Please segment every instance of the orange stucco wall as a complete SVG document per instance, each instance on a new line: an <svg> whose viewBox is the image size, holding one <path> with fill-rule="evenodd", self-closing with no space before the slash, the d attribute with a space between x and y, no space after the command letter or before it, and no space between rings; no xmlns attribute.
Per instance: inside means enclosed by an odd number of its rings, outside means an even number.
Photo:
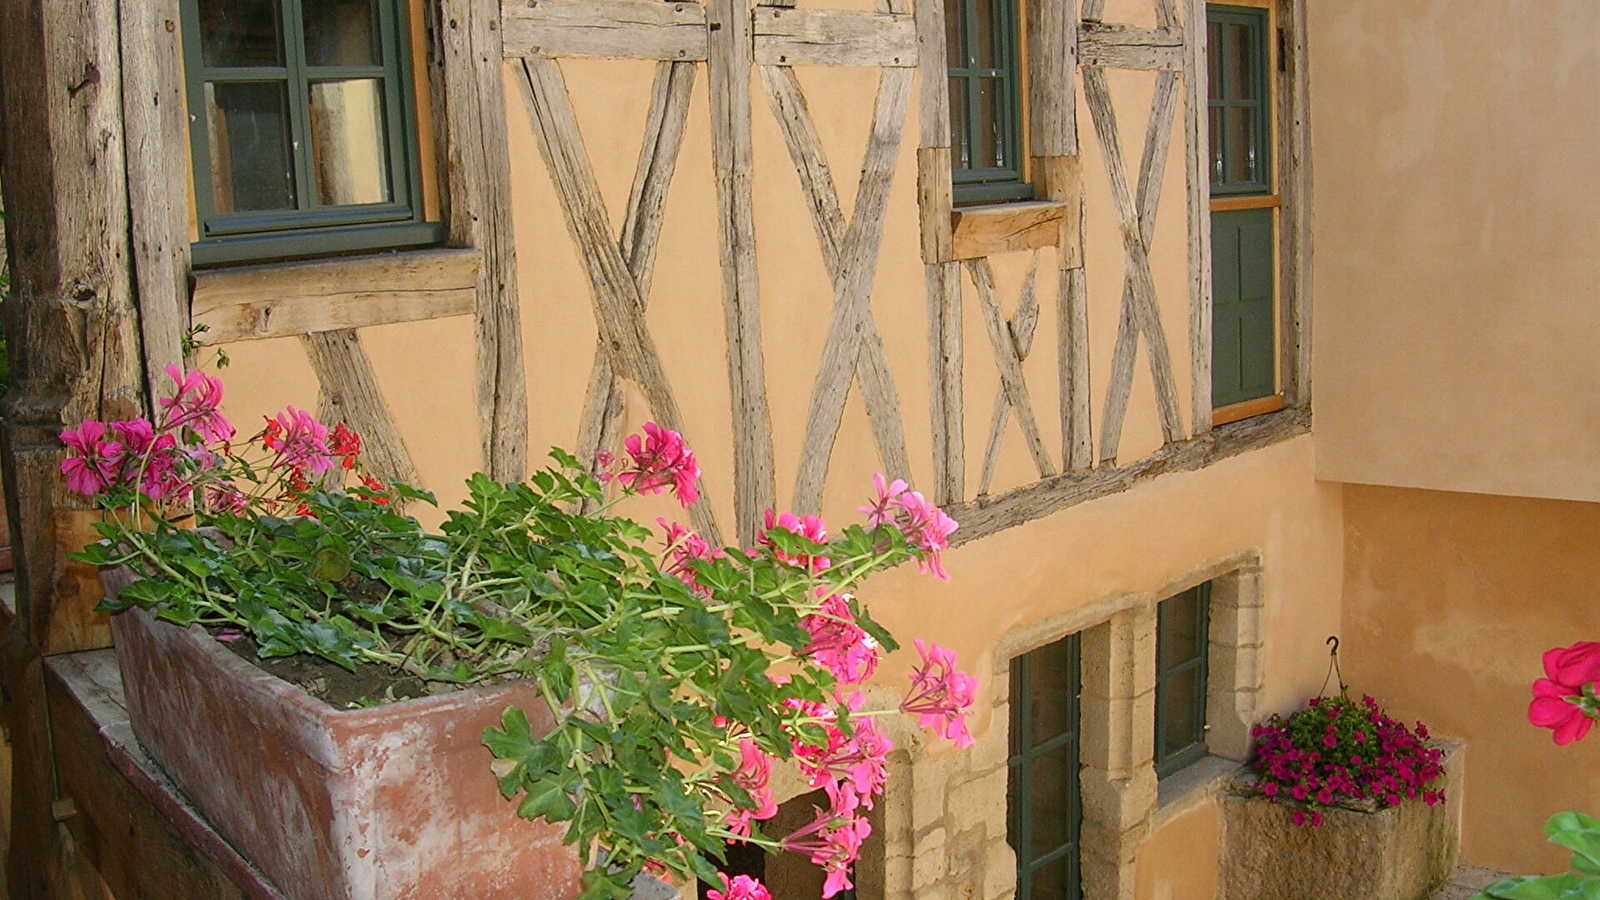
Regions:
<svg viewBox="0 0 1600 900"><path fill-rule="evenodd" d="M1135 884L1137 900L1217 900L1218 870L1221 839L1221 822L1215 802L1196 807L1164 823L1143 846L1138 865Z"/></svg>
<svg viewBox="0 0 1600 900"><path fill-rule="evenodd" d="M1402 720L1420 719L1436 731L1468 741L1465 797L1450 800L1464 803L1463 862L1509 871L1562 871L1567 855L1543 842L1542 824L1549 815L1567 809L1600 811L1600 743L1593 739L1564 748L1553 747L1549 732L1529 725L1525 717L1531 682L1542 674L1539 656L1548 649L1595 637L1595 586L1600 580L1600 504L1351 485L1345 488L1344 672L1353 690L1377 695Z"/></svg>
<svg viewBox="0 0 1600 900"><path fill-rule="evenodd" d="M1592 363L1600 332L1600 306L1592 301L1600 265L1593 238L1600 233L1600 170L1593 151L1600 119L1600 18L1589 0L1555 0L1532 7L1516 0L1359 0L1308 4L1314 175L1315 389L1320 476L1339 481L1581 500L1600 500L1600 369Z"/></svg>

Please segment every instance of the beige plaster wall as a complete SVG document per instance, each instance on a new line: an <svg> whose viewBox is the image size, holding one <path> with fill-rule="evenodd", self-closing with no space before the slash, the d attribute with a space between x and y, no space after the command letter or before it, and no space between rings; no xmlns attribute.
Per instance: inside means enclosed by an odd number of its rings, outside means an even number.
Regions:
<svg viewBox="0 0 1600 900"><path fill-rule="evenodd" d="M1420 719L1437 732L1467 741L1465 796L1450 798L1464 806L1462 862L1510 871L1561 871L1567 857L1543 841L1542 824L1555 811L1600 809L1600 743L1594 739L1564 748L1554 747L1548 731L1530 726L1525 718L1531 682L1542 675L1539 656L1549 648L1594 638L1595 586L1600 577L1600 504L1350 485L1345 490L1344 671L1352 689L1376 695L1403 721Z"/></svg>
<svg viewBox="0 0 1600 900"><path fill-rule="evenodd" d="M1197 807L1170 820L1154 831L1141 850L1136 879L1136 900L1216 900L1218 887L1218 868L1221 845L1220 818L1215 801Z"/></svg>
<svg viewBox="0 0 1600 900"><path fill-rule="evenodd" d="M1320 477L1362 483L1585 500L1600 499L1600 369L1594 365L1600 315L1592 294L1599 280L1600 170L1594 151L1600 112L1600 18L1590 0L1555 0L1532 7L1516 0L1359 0L1309 4L1311 122L1314 166L1315 397Z"/></svg>

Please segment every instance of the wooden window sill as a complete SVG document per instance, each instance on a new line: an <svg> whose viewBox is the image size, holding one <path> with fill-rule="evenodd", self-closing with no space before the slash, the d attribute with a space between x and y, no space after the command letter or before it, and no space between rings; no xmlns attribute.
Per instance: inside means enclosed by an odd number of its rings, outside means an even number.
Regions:
<svg viewBox="0 0 1600 900"><path fill-rule="evenodd" d="M1243 210L1277 208L1281 206L1281 199L1279 195L1273 194L1266 195L1251 195L1232 197L1215 197L1210 200L1210 208L1212 212L1236 211Z"/></svg>
<svg viewBox="0 0 1600 900"><path fill-rule="evenodd" d="M1032 200L993 204L957 207L951 211L953 260L972 259L1009 251L1037 249L1061 244L1061 224L1067 213L1068 203L1060 200Z"/></svg>
<svg viewBox="0 0 1600 900"><path fill-rule="evenodd" d="M1213 427L1219 426L1279 411L1286 407L1285 401L1281 393L1266 397L1219 408L1213 412Z"/></svg>
<svg viewBox="0 0 1600 900"><path fill-rule="evenodd" d="M190 314L193 324L208 326L201 338L209 343L271 338L470 314L474 311L481 254L475 249L429 249L421 250L195 271Z"/></svg>

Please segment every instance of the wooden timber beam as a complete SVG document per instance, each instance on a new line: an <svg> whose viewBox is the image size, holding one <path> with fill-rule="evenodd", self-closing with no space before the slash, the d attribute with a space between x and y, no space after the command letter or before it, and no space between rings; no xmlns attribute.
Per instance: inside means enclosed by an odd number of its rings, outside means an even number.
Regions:
<svg viewBox="0 0 1600 900"><path fill-rule="evenodd" d="M1197 470L1227 458L1276 444L1310 431L1312 414L1306 409L1289 409L1213 428L1206 434L1171 444L1143 459L1121 466L1105 465L1089 471L1069 472L993 496L949 507L947 511L961 524L952 541L958 546L1042 517L1077 504L1119 493L1164 474Z"/></svg>
<svg viewBox="0 0 1600 900"><path fill-rule="evenodd" d="M640 58L668 61L704 61L709 51L705 9L697 2L642 2L638 0L526 0L503 4L504 54L509 58L537 57L552 58L567 56L588 57Z"/></svg>
<svg viewBox="0 0 1600 900"><path fill-rule="evenodd" d="M760 5L753 9L752 18L755 63L762 65L813 65L879 67L915 67L918 61L916 26L912 16L902 14L855 12L836 10L803 10L779 6Z"/></svg>
<svg viewBox="0 0 1600 900"><path fill-rule="evenodd" d="M1111 68L1182 71L1185 63L1185 43L1183 30L1174 27L1144 28L1121 24L1086 21L1079 27L1078 52L1081 65Z"/></svg>
<svg viewBox="0 0 1600 900"><path fill-rule="evenodd" d="M65 620L58 600L60 581L71 577L61 554L55 512L84 504L67 493L58 469L64 450L58 436L64 426L87 418L124 419L142 413L145 381L131 277L118 6L115 0L0 0L0 180L7 188L6 236L13 280L2 317L12 364L12 384L1 406L0 452L17 566L18 615L0 643L0 663L13 759L8 878L11 900L69 900L100 895L99 877L75 856L74 845L51 814L57 795L45 694L43 653L82 624Z"/></svg>

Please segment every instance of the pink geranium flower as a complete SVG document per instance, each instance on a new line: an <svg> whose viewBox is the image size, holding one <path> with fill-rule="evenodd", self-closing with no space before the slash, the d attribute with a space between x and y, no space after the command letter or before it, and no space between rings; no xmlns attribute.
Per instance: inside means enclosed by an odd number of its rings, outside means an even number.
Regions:
<svg viewBox="0 0 1600 900"><path fill-rule="evenodd" d="M1547 677L1536 680L1532 686L1533 699L1528 708L1528 719L1536 726L1552 729L1553 742L1563 746L1584 738L1590 730L1597 714L1595 701L1584 693L1584 688L1600 680L1600 643L1581 642L1567 648L1554 648L1544 653L1543 662Z"/></svg>
<svg viewBox="0 0 1600 900"><path fill-rule="evenodd" d="M781 843L783 849L807 856L827 873L822 895L825 900L853 887L848 876L851 865L857 860L862 845L871 832L870 823L864 818L852 815L840 816L831 811L817 810L815 821L786 837Z"/></svg>
<svg viewBox="0 0 1600 900"><path fill-rule="evenodd" d="M198 371L190 371L185 375L177 365L168 365L165 371L174 382L177 389L175 397L160 399L159 403L165 412L162 422L162 431L171 431L186 427L195 432L204 442L215 443L230 440L236 431L219 411L223 390L220 380Z"/></svg>
<svg viewBox="0 0 1600 900"><path fill-rule="evenodd" d="M801 651L801 655L811 659L829 670L838 681L844 684L859 684L869 679L877 667L879 655L876 643L855 621L845 596L833 595L823 601L817 612L802 619L800 624L811 636L811 642Z"/></svg>
<svg viewBox="0 0 1600 900"><path fill-rule="evenodd" d="M71 452L59 466L70 491L85 496L95 496L116 483L120 466L125 454L125 447L119 442L107 439L107 425L97 421L85 421L76 429L68 429L61 432L60 438Z"/></svg>
<svg viewBox="0 0 1600 900"><path fill-rule="evenodd" d="M271 468L287 467L297 472L314 477L323 475L335 466L332 451L328 442L329 430L308 413L290 406L274 419L268 419L262 442L267 448L278 452Z"/></svg>
<svg viewBox="0 0 1600 900"><path fill-rule="evenodd" d="M788 512L779 514L770 509L765 512L763 533L758 537L758 543L773 548L775 558L818 574L831 566L830 557L801 554L790 555L777 549L769 534L775 529L782 529L819 544L826 544L827 534L825 524L819 517L811 515L800 517Z"/></svg>
<svg viewBox="0 0 1600 900"><path fill-rule="evenodd" d="M687 446L679 432L665 429L650 421L643 426L644 436L630 435L625 442L625 449L631 459L631 466L616 477L624 487L642 494L654 494L671 487L683 507L691 506L698 498L697 482L701 473L693 453Z"/></svg>
<svg viewBox="0 0 1600 900"><path fill-rule="evenodd" d="M711 596L711 590L697 582L696 573L692 565L694 561L716 559L725 556L722 550L714 548L696 533L678 523L674 523L658 518L657 522L664 529L667 544L662 565L662 571L679 579L691 588L697 596L704 598Z"/></svg>
<svg viewBox="0 0 1600 900"><path fill-rule="evenodd" d="M740 741L741 764L731 775L733 782L747 792L755 804L755 809L735 808L726 820L729 831L748 838L752 821L764 821L772 818L779 812L769 784L773 760L760 750L752 740L745 738Z"/></svg>
<svg viewBox="0 0 1600 900"><path fill-rule="evenodd" d="M972 746L975 742L966 725L966 715L974 700L977 680L956 669L956 654L916 638L914 644L922 659L921 666L911 674L912 687L899 707L905 713L918 715L921 727L930 727L960 748Z"/></svg>
<svg viewBox="0 0 1600 900"><path fill-rule="evenodd" d="M926 574L932 574L942 580L948 581L949 577L942 565L942 551L949 547L949 537L959 528L958 523L941 509L927 501L920 492L906 490L893 501L896 511L894 523L906 536L909 541L924 552L919 562L919 569Z"/></svg>
<svg viewBox="0 0 1600 900"><path fill-rule="evenodd" d="M904 480L896 479L891 482L882 473L874 474L873 480L875 495L872 503L856 510L866 517L870 526L877 527L890 523L893 519L896 502L900 496L906 492L908 485Z"/></svg>
<svg viewBox="0 0 1600 900"><path fill-rule="evenodd" d="M707 890L706 895L710 900L771 900L768 890L756 879L746 875L737 875L731 879L725 874L719 873L723 886L722 892L714 889Z"/></svg>

